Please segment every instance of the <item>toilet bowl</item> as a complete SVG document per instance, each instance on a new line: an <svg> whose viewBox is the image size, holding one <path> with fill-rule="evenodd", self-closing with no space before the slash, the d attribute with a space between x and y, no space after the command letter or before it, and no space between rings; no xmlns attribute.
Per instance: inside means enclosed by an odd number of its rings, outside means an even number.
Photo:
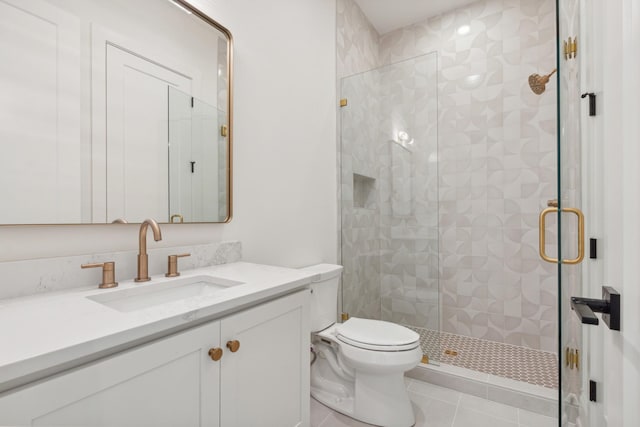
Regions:
<svg viewBox="0 0 640 427"><path fill-rule="evenodd" d="M332 409L355 419L374 425L392 427L407 427L415 425L415 418L404 380L404 373L418 365L422 356L418 334L400 325L378 320L352 318L342 323L336 323L337 313L337 295L340 276L342 270L341 266L323 264L306 268L314 274L311 287L311 311L312 339L311 394L314 398Z"/></svg>

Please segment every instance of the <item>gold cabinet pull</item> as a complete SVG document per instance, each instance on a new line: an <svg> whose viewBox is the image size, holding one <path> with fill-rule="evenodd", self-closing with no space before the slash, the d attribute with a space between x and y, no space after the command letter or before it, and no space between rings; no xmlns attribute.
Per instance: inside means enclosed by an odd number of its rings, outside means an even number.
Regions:
<svg viewBox="0 0 640 427"><path fill-rule="evenodd" d="M217 347L215 348L211 348L208 353L212 360L215 361L219 361L221 358L223 354L223 350L221 348Z"/></svg>
<svg viewBox="0 0 640 427"><path fill-rule="evenodd" d="M229 350L233 353L237 352L239 350L240 346L240 342L237 340L231 340L233 341L228 341L226 345Z"/></svg>
<svg viewBox="0 0 640 427"><path fill-rule="evenodd" d="M578 217L578 254L577 258L569 259L563 259L561 263L571 265L580 263L584 258L585 253L584 244L584 215L580 209L574 208L562 208L561 212L572 213ZM560 210L556 207L548 207L541 212L539 218L539 252L542 259L551 263L558 263L558 259L547 256L545 251L546 245L546 216L550 213Z"/></svg>
<svg viewBox="0 0 640 427"><path fill-rule="evenodd" d="M173 220L176 219L180 220L176 223L182 223L184 222L184 218L183 215L179 214L172 214L170 218L170 223L175 223L177 222Z"/></svg>

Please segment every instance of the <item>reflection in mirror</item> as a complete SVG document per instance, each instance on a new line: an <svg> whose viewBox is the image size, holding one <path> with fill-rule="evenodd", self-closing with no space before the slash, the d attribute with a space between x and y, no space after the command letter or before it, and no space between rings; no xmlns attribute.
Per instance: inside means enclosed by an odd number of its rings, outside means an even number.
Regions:
<svg viewBox="0 0 640 427"><path fill-rule="evenodd" d="M214 106L169 86L169 118L168 122L169 142L169 180L168 194L170 211L173 217L189 222L213 222L226 215L226 166L227 150L225 134L225 114ZM212 194L219 194L218 198L206 197Z"/></svg>
<svg viewBox="0 0 640 427"><path fill-rule="evenodd" d="M3 202L0 224L48 224L109 223L121 218L131 223L153 217L166 222L226 222L231 216L230 148L231 144L231 38L228 31L180 0L0 0L0 62L0 134L4 153L0 158L0 198Z"/></svg>

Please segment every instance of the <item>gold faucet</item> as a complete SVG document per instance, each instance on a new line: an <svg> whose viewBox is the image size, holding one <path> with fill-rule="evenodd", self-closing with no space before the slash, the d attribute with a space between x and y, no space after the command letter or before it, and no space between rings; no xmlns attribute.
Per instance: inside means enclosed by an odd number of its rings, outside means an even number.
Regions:
<svg viewBox="0 0 640 427"><path fill-rule="evenodd" d="M138 262L137 277L135 278L135 282L143 282L151 280L148 274L148 258L146 244L147 238L146 238L148 226L151 226L154 234L154 240L158 241L162 240L160 228L157 222L152 219L146 219L141 225L139 232L139 247Z"/></svg>

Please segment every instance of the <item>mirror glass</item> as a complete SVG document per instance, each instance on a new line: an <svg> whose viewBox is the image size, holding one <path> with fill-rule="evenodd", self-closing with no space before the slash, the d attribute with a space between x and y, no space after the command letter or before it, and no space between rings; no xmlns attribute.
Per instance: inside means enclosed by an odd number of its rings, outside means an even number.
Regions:
<svg viewBox="0 0 640 427"><path fill-rule="evenodd" d="M161 222L227 222L231 216L231 35L226 29L181 0L0 0L0 141L3 153L0 157L0 224L68 224L126 222L140 222L149 217Z"/></svg>

